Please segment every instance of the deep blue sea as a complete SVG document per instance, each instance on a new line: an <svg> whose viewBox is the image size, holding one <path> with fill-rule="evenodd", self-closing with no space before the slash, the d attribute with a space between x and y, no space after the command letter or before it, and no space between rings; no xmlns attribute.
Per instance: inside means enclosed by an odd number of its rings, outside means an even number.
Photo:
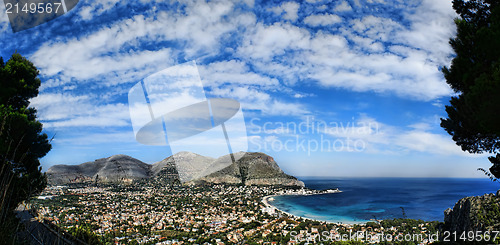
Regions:
<svg viewBox="0 0 500 245"><path fill-rule="evenodd" d="M340 223L363 223L372 219L383 219L404 218L421 219L427 221L444 221L444 210L452 208L457 201L464 197L482 195L488 193L495 193L500 188L500 184L486 178L476 179L450 178L327 178L298 178L305 183L306 187L319 190L333 188L339 188L342 192L338 193L304 196L279 196L269 203L280 209L295 215L318 220Z"/></svg>

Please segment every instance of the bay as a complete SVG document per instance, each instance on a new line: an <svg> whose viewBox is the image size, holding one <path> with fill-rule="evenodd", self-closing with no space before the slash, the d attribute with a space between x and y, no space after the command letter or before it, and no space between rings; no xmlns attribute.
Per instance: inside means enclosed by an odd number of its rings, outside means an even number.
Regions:
<svg viewBox="0 0 500 245"><path fill-rule="evenodd" d="M458 200L464 197L482 195L489 193L495 193L500 188L500 184L485 178L466 179L462 178L321 178L303 177L299 178L308 188L320 190L334 188L338 188L343 192L337 193L303 196L289 195L275 197L270 203L279 209L297 216L318 220L339 223L364 223L371 220L402 218L421 219L427 221L443 221L446 208L452 208Z"/></svg>

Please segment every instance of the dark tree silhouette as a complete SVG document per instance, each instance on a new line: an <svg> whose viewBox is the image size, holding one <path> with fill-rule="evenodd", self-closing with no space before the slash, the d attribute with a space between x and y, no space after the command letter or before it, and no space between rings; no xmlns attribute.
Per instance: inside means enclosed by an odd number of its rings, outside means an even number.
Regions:
<svg viewBox="0 0 500 245"><path fill-rule="evenodd" d="M39 72L33 64L16 52L5 64L0 56L0 230L5 231L12 227L6 227L12 219L14 209L23 201L42 190L46 185L46 176L42 174L39 159L48 153L51 148L47 135L42 132L42 125L36 118L36 109L29 107L29 99L38 95L38 89L41 81L37 78Z"/></svg>
<svg viewBox="0 0 500 245"><path fill-rule="evenodd" d="M453 7L460 17L455 20L457 31L457 36L449 41L456 54L449 68L445 67L443 71L446 81L457 94L450 101L450 105L445 107L449 118L441 119L441 126L452 136L454 141L465 151L472 153L485 153L496 154L496 157L488 157L493 166L489 169L496 178L500 177L500 0L453 0Z"/></svg>

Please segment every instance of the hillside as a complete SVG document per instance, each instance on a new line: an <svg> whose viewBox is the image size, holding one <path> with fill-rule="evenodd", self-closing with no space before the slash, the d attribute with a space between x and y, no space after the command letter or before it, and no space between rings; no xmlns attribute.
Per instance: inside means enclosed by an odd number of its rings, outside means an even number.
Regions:
<svg viewBox="0 0 500 245"><path fill-rule="evenodd" d="M239 160L233 163L229 154L216 159L189 152L180 152L151 165L134 158L124 155L117 155L77 165L54 165L47 172L49 184L57 185L61 184L85 182L114 183L131 183L138 180L152 181L162 184L168 184L189 183L193 184L208 183L220 183L254 185L273 185L296 186L305 186L302 182L282 171L273 158L263 153L254 153L238 152L233 155Z"/></svg>
<svg viewBox="0 0 500 245"><path fill-rule="evenodd" d="M92 162L88 162L77 165L55 165L48 169L47 173L49 184L62 184L70 182L97 181L100 182L131 182L138 179L148 178L150 174L151 165L145 163L139 160L126 155L115 155L110 157L98 159Z"/></svg>
<svg viewBox="0 0 500 245"><path fill-rule="evenodd" d="M201 177L198 181L203 181L213 183L235 183L249 185L273 185L296 186L304 186L304 183L298 180L294 177L287 174L282 171L273 158L263 153L235 153L238 154L244 154L239 160L222 169L210 174L205 177ZM226 162L230 155L227 155L220 158L224 159Z"/></svg>
<svg viewBox="0 0 500 245"><path fill-rule="evenodd" d="M175 165L181 182L185 182L193 180L203 172L210 164L216 160L216 159L210 157L206 157L195 153L189 152L180 152L163 160L152 165L153 175L157 175L160 170L167 166L173 166Z"/></svg>
<svg viewBox="0 0 500 245"><path fill-rule="evenodd" d="M448 209L445 211L444 226L444 230L457 233L458 234L463 234L463 232L473 232L498 231L500 228L500 189L495 196L495 194L486 194L482 196L471 196L460 199L452 209Z"/></svg>

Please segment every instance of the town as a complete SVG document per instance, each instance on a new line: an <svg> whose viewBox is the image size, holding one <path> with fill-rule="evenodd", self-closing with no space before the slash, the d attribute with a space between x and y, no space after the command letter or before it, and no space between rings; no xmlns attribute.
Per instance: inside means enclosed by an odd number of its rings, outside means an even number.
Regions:
<svg viewBox="0 0 500 245"><path fill-rule="evenodd" d="M123 186L119 185L103 185L89 184L77 186L51 186L45 189L42 194L30 202L31 207L37 212L37 219L49 222L77 237L86 243L101 244L276 244L299 244L312 243L331 244L339 241L343 244L354 244L392 242L408 244L426 244L433 241L430 235L435 233L439 222L428 222L402 219L396 220L370 222L364 225L337 224L301 218L278 210L268 204L264 197L286 194L290 195L331 194L339 190L317 191L313 190L270 186L206 185L156 186L145 184ZM407 234L413 234L410 243L405 240L395 240L398 235L403 238Z"/></svg>

